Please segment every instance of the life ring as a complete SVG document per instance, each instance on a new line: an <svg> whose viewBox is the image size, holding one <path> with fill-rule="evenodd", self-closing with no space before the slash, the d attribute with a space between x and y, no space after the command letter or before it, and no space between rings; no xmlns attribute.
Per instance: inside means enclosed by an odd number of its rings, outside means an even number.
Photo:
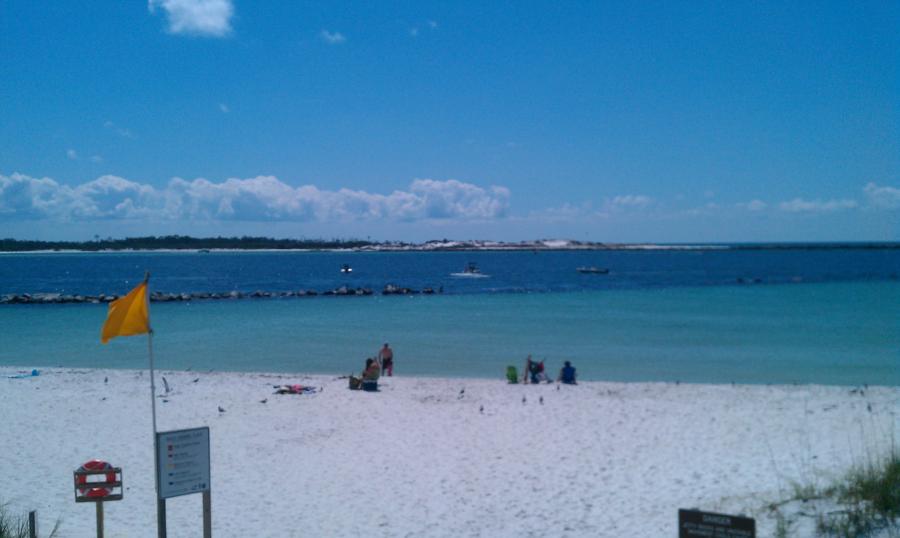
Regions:
<svg viewBox="0 0 900 538"><path fill-rule="evenodd" d="M78 471L101 471L106 470L105 479L105 483L111 483L116 481L116 473L113 469L112 465L102 460L90 460L82 465ZM102 487L92 487L94 488L85 487L78 490L85 496L91 498L100 498L105 497L111 493L110 489ZM87 480L87 475L82 474L77 476L77 485L87 485L91 484Z"/></svg>

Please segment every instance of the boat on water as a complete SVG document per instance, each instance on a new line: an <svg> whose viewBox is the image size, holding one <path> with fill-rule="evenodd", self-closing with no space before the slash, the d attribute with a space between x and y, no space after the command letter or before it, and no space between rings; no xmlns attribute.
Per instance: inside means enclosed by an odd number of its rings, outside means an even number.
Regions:
<svg viewBox="0 0 900 538"><path fill-rule="evenodd" d="M354 270L347 264L343 264L340 269L341 274L342 273L350 273Z"/></svg>
<svg viewBox="0 0 900 538"><path fill-rule="evenodd" d="M585 274L608 274L610 269L606 268L600 268L593 266L588 267L583 266L575 269L580 273Z"/></svg>
<svg viewBox="0 0 900 538"><path fill-rule="evenodd" d="M482 273L474 262L469 262L465 267L463 271L459 272L451 273L451 276L457 277L480 278L488 277L489 275Z"/></svg>

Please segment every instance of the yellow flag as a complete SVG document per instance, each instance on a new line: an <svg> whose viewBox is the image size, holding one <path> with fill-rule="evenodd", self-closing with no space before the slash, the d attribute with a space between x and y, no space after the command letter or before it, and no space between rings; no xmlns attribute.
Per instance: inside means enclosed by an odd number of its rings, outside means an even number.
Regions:
<svg viewBox="0 0 900 538"><path fill-rule="evenodd" d="M101 332L101 341L104 345L112 338L120 336L128 336L147 333L150 331L149 318L149 311L146 292L148 282L144 281L125 296L109 303L108 315Z"/></svg>

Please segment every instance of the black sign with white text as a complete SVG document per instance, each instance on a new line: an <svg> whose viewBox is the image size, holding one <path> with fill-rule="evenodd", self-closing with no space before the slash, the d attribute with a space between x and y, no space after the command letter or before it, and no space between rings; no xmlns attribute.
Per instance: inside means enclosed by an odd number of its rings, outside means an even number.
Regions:
<svg viewBox="0 0 900 538"><path fill-rule="evenodd" d="M679 538L755 538L755 520L751 518L691 510L679 509Z"/></svg>

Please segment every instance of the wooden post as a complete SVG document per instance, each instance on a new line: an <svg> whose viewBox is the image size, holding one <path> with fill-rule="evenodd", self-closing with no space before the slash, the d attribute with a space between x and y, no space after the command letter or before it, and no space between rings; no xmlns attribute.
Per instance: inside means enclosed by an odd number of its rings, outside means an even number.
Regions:
<svg viewBox="0 0 900 538"><path fill-rule="evenodd" d="M203 506L203 538L211 538L211 491L207 490L207 491L202 492Z"/></svg>
<svg viewBox="0 0 900 538"><path fill-rule="evenodd" d="M37 528L36 511L29 511L29 538L37 538Z"/></svg>
<svg viewBox="0 0 900 538"><path fill-rule="evenodd" d="M97 538L104 538L103 510L103 501L99 501L95 503L96 507L97 527Z"/></svg>

